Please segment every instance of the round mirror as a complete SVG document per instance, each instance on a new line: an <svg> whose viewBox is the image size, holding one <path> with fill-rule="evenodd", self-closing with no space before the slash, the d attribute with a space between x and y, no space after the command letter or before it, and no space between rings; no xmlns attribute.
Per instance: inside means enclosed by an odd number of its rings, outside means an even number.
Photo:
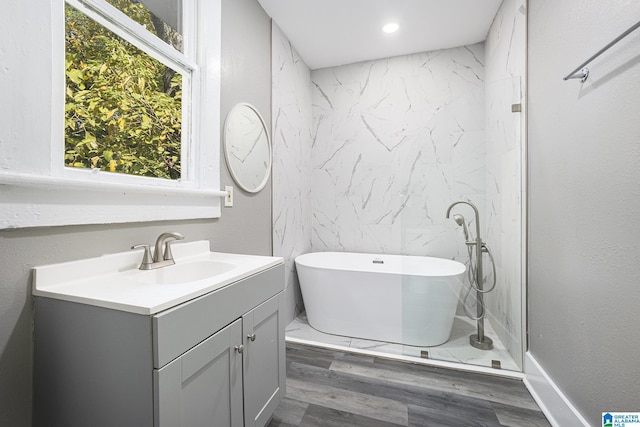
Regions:
<svg viewBox="0 0 640 427"><path fill-rule="evenodd" d="M264 121L259 112L252 105L245 103L239 103L233 107L226 117L224 128L224 148L226 163L234 180L243 190L253 193L259 192L266 184L268 180L272 163L271 142Z"/></svg>

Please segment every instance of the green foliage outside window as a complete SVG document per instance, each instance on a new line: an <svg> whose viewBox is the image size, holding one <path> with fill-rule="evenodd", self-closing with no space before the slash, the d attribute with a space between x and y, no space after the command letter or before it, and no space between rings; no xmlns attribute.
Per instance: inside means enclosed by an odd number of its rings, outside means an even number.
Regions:
<svg viewBox="0 0 640 427"><path fill-rule="evenodd" d="M180 178L181 127L182 113L182 76L115 35L77 10L67 5L65 10L66 44L65 164L69 167L90 168L133 175L176 179ZM150 12L141 3L132 3L128 0L109 0L110 4L118 3L117 7L157 36Z"/></svg>

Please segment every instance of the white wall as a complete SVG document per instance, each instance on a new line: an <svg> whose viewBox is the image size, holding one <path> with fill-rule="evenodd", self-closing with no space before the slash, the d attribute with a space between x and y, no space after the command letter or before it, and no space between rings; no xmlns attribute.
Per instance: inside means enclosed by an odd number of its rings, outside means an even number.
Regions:
<svg viewBox="0 0 640 427"><path fill-rule="evenodd" d="M484 80L483 44L390 58L312 71L313 93L313 146L312 195L313 223L312 246L314 251L328 250L439 256L447 258L466 257L462 234L453 221L445 218L447 207L457 199L473 200L483 214L485 209Z"/></svg>
<svg viewBox="0 0 640 427"><path fill-rule="evenodd" d="M311 140L312 136L311 91L310 71L297 52L279 28L273 22L272 41L272 64L273 86L272 92L273 142L273 255L284 257L286 266L286 308L285 319L290 321L303 310L303 304L295 268L294 260L296 256L311 251Z"/></svg>
<svg viewBox="0 0 640 427"><path fill-rule="evenodd" d="M601 411L638 411L640 407L640 364L637 359L640 352L640 141L640 31L636 31L589 65L591 76L583 85L578 80L562 81L565 75L636 22L640 16L640 2L628 0L602 2L529 0L528 54L529 113L528 119L529 265L528 289L529 311L529 351L570 401L592 425L601 425Z"/></svg>
<svg viewBox="0 0 640 427"><path fill-rule="evenodd" d="M511 104L525 104L524 95L526 44L526 13L525 0L504 0L498 11L485 42L485 76L486 180L487 214L482 225L486 233L485 239L495 259L496 271L496 288L486 298L489 319L497 335L516 362L522 367L523 349L523 305L522 301L523 287L523 271L522 256L523 248L522 229L523 189L524 113L512 113ZM485 272L490 272L489 258L485 257L487 261Z"/></svg>

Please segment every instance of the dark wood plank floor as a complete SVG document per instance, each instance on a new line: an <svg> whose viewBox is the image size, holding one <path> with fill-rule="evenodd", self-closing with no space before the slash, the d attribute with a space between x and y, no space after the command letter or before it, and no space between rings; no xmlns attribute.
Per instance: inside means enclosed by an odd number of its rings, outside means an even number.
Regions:
<svg viewBox="0 0 640 427"><path fill-rule="evenodd" d="M486 426L537 427L550 425L521 381L517 380L395 361L288 343L287 348L287 392L268 427L353 426L373 427L394 426L412 426L457 427Z"/></svg>

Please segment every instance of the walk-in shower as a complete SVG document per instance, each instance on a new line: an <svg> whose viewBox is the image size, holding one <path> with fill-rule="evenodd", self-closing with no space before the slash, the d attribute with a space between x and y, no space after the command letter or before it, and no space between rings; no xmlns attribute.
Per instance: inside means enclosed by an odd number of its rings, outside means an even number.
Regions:
<svg viewBox="0 0 640 427"><path fill-rule="evenodd" d="M287 329L287 338L409 358L417 363L451 363L516 372L522 370L524 325L523 298L525 232L524 155L524 92L526 2L504 1L485 42L309 70L284 33L275 24L273 30L273 118L274 156L280 166L273 175L273 253L287 258L287 302L290 316L298 317ZM445 344L424 347L324 334L308 325L297 273L292 264L295 257L307 252L329 252L434 257L466 262L469 246L464 242L477 240L471 207L457 204L445 219L446 207L458 200L472 201L480 212L481 238L491 248L497 273L495 288L484 297L480 312L483 317L479 342L492 341L493 350L481 350L469 344L469 336L477 333L476 283L468 292L467 317L458 299L451 335ZM468 239L451 219L455 215L466 217ZM489 254L483 252L483 274L491 273ZM482 291L490 289L493 279L489 274ZM466 296L468 280L457 298ZM474 252L472 278L477 276Z"/></svg>
<svg viewBox="0 0 640 427"><path fill-rule="evenodd" d="M470 336L469 339L471 345L476 348L484 350L488 350L493 348L493 341L485 335L484 328L484 319L486 314L486 310L484 300L484 294L491 292L495 288L496 282L496 278L495 263L492 255L486 244L482 241L480 233L480 217L478 209L473 203L465 201L457 201L450 205L445 215L449 219L452 208L459 204L466 204L472 208L475 216L474 220L476 228L476 235L474 240L468 230L464 217L459 214L453 215L453 219L458 225L463 227L463 231L469 256L469 266L468 270L469 286L463 299L463 308L467 316L471 319L477 322L477 333ZM493 282L489 289L484 289L483 262L483 254L487 252L492 264ZM472 289L476 292L476 316L474 316L468 311L467 301ZM475 267L473 262L474 255L474 247L475 249Z"/></svg>

